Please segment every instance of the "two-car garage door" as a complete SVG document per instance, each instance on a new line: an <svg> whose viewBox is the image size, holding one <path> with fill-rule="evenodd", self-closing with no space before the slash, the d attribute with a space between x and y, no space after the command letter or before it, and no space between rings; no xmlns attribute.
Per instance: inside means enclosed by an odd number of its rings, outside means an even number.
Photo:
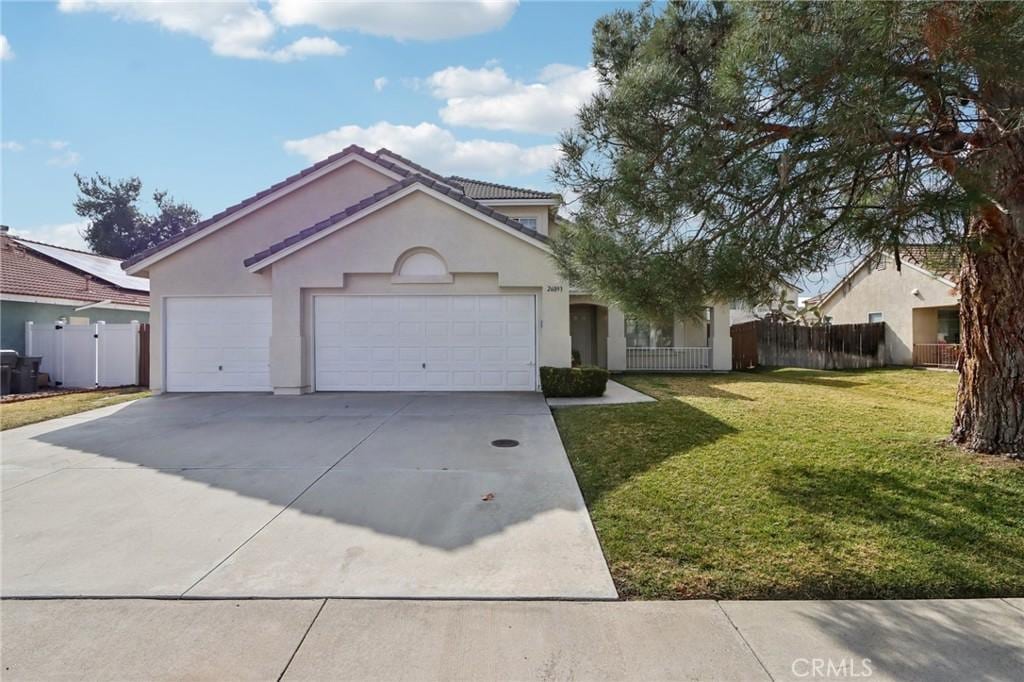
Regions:
<svg viewBox="0 0 1024 682"><path fill-rule="evenodd" d="M327 295L314 297L315 389L319 391L454 390L536 390L536 345L535 298L529 295L379 295ZM271 297L195 297L167 299L164 307L166 391L271 391L270 373Z"/></svg>
<svg viewBox="0 0 1024 682"><path fill-rule="evenodd" d="M337 295L314 297L315 387L317 391L343 390L535 390L535 352L536 340L534 297L529 295L366 295Z"/></svg>

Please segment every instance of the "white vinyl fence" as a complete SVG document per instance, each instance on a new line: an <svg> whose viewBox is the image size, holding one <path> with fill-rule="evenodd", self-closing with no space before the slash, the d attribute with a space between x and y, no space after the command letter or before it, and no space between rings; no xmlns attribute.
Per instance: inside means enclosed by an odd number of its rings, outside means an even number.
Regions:
<svg viewBox="0 0 1024 682"><path fill-rule="evenodd" d="M699 371L711 369L711 347L627 347L626 352L626 369L642 371Z"/></svg>
<svg viewBox="0 0 1024 682"><path fill-rule="evenodd" d="M63 325L59 323L44 325L26 322L25 339L26 356L41 356L40 371L48 373L52 384L59 386L89 388L137 385L139 381L139 323L115 324L100 323L77 325Z"/></svg>

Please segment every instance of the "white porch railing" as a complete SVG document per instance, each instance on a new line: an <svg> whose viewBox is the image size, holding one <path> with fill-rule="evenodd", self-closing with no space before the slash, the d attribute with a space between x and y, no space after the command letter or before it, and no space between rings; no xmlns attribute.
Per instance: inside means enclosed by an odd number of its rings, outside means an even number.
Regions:
<svg viewBox="0 0 1024 682"><path fill-rule="evenodd" d="M913 357L914 365L923 366L930 366L948 368L955 368L960 351L959 344L913 344Z"/></svg>
<svg viewBox="0 0 1024 682"><path fill-rule="evenodd" d="M626 370L661 371L694 371L711 369L711 347L631 347L626 349Z"/></svg>

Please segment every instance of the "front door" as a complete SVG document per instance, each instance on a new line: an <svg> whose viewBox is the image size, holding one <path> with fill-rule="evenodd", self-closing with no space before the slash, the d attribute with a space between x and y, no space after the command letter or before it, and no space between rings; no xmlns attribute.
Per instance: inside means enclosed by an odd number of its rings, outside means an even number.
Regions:
<svg viewBox="0 0 1024 682"><path fill-rule="evenodd" d="M570 309L570 330L572 350L579 354L581 364L587 366L597 365L596 332L596 318L594 305L572 305Z"/></svg>

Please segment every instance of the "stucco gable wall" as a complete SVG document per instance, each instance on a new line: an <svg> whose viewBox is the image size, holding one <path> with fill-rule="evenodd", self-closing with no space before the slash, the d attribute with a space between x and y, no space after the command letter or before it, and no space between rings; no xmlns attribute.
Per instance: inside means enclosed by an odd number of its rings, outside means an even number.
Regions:
<svg viewBox="0 0 1024 682"><path fill-rule="evenodd" d="M410 248L425 247L434 249L446 260L450 272L498 272L502 286L537 285L541 279L553 276L553 264L547 253L520 238L421 192L416 192L296 252L273 265L274 278L291 272L305 280L316 280L321 283L304 286L339 286L341 273L390 273L399 257Z"/></svg>
<svg viewBox="0 0 1024 682"><path fill-rule="evenodd" d="M570 357L569 341L568 288L559 278L548 253L525 240L421 192L415 192L279 260L264 271L273 288L272 382L277 390L310 390L312 378L312 294L339 293L411 294L524 293L537 295L538 317L538 364L567 365ZM399 258L410 249L421 247L432 249L444 259L454 282L433 284L396 284L390 277Z"/></svg>
<svg viewBox="0 0 1024 682"><path fill-rule="evenodd" d="M245 258L275 242L331 215L392 184L392 179L354 161L245 216L152 265L148 271L151 284L151 385L156 391L163 388L163 306L165 296L271 296L271 277L251 273L242 265Z"/></svg>
<svg viewBox="0 0 1024 682"><path fill-rule="evenodd" d="M248 272L242 263L243 259L275 242L317 222L392 184L394 180L360 163L349 163L199 240L149 267L153 295L254 295L270 293L269 279Z"/></svg>
<svg viewBox="0 0 1024 682"><path fill-rule="evenodd" d="M884 256L886 267L880 270L867 265L859 270L854 277L821 306L823 315L832 317L833 324L867 323L869 313L881 312L886 325L886 342L890 364L912 364L913 334L913 310L917 308L956 305L959 300L949 285L906 265L898 273L893 258Z"/></svg>

